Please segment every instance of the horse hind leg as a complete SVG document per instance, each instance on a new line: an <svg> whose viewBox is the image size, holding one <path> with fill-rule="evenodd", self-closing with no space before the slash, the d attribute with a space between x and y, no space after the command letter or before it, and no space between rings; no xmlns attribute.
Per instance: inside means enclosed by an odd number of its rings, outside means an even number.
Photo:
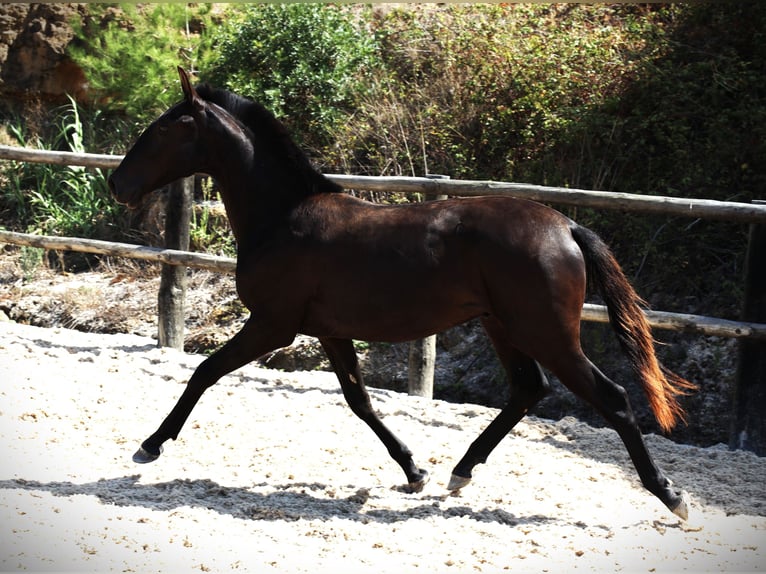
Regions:
<svg viewBox="0 0 766 574"><path fill-rule="evenodd" d="M368 392L365 387L352 341L344 339L321 338L320 341L329 359L339 381L345 398L352 411L367 424L384 444L392 458L398 463L405 473L408 483L405 488L409 492L420 492L428 481L429 477L427 471L418 468L413 459L413 455L409 448L390 431L380 419L372 407Z"/></svg>
<svg viewBox="0 0 766 574"><path fill-rule="evenodd" d="M640 430L637 424L625 389L608 378L581 353L579 359L572 362L562 369L552 369L563 383L576 394L593 405L606 420L614 427L624 444L629 454L644 487L657 497L675 514L684 520L688 518L689 495L685 492L672 489L672 483L656 465L647 448Z"/></svg>
<svg viewBox="0 0 766 574"><path fill-rule="evenodd" d="M507 374L511 388L510 396L508 402L498 415L470 446L454 469L447 489L456 492L471 482L473 468L480 463L485 463L489 455L500 442L532 407L550 391L550 385L539 364L531 358L514 348L510 343L505 330L499 322L491 318L481 321Z"/></svg>

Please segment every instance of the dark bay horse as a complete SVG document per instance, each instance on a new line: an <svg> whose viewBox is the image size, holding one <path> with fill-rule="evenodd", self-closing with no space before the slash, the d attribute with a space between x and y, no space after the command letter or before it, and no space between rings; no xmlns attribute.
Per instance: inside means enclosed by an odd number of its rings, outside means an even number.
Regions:
<svg viewBox="0 0 766 574"><path fill-rule="evenodd" d="M687 494L673 489L648 452L624 390L601 373L581 351L580 318L588 278L605 299L613 329L637 375L659 424L668 431L683 413L677 399L693 385L658 365L652 339L638 297L605 244L592 232L554 210L535 202L501 197L455 199L400 206L375 205L342 193L339 187L314 169L274 116L258 104L231 93L206 86L193 87L186 73L178 68L185 99L168 110L146 129L108 180L116 200L134 208L145 194L174 180L200 171L216 179L238 247L236 282L239 296L251 314L239 333L198 366L171 413L133 456L137 463L151 462L161 455L163 442L176 438L202 393L226 374L271 351L290 344L298 332L318 338L326 352L351 410L370 426L405 473L411 491L421 490L429 475L414 463L411 451L377 418L364 385L351 339L397 342L419 338L479 317L509 377L511 392L508 404L471 445L455 467L448 488L457 491L469 483L475 465L486 462L488 455L550 387L541 366L555 374L565 386L595 407L618 430L644 486L682 519L688 516Z"/></svg>

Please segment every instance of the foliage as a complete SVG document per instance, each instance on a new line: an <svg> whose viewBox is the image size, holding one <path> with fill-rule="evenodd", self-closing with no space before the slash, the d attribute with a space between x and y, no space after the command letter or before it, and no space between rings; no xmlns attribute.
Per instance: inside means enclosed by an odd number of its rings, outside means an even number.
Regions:
<svg viewBox="0 0 766 574"><path fill-rule="evenodd" d="M653 17L629 31L613 23L622 14L615 7L597 6L497 5L446 5L439 9L407 7L375 10L371 25L377 41L385 74L377 76L367 98L346 125L348 130L339 137L355 155L338 161L362 170L420 175L428 172L449 174L453 177L524 180L548 185L562 178L542 160L547 152L558 140L556 134L581 118L584 112L608 101L623 87L633 65L620 56L620 52L632 52L645 43L646 31L660 26Z"/></svg>
<svg viewBox="0 0 766 574"><path fill-rule="evenodd" d="M109 195L103 170L72 166L55 166L44 164L14 162L3 171L9 183L0 190L0 202L16 214L17 220L28 232L69 236L105 236L120 221L119 208ZM70 104L58 110L56 125L58 129L53 140L47 143L39 141L28 141L22 125L10 126L10 131L24 147L37 147L41 149L60 149L80 153L85 153L83 126L77 104L70 97Z"/></svg>
<svg viewBox="0 0 766 574"><path fill-rule="evenodd" d="M582 115L578 121L559 134L559 140L547 159L588 181L604 181L609 188L626 192L741 201L757 198L766 183L766 92L766 50L763 43L766 24L766 7L754 2L730 6L711 4L677 6L665 16L663 26L648 36L646 46L632 56L636 64L630 82L605 104ZM628 217L602 213L588 218L639 274L637 283L647 293L661 291L671 303L697 312L723 312L736 317L741 298L740 281L747 227L736 224L653 217ZM716 302L710 293L725 292L724 300ZM578 162L578 150L584 151Z"/></svg>
<svg viewBox="0 0 766 574"><path fill-rule="evenodd" d="M92 91L97 95L99 105L103 108L121 111L140 123L146 123L179 99L177 66L181 65L191 70L196 67L199 51L205 48L203 29L208 26L211 18L209 4L190 4L160 3L147 5L121 4L118 10L114 5L89 5L89 18L74 22L76 40L68 45L68 53L85 71Z"/></svg>
<svg viewBox="0 0 766 574"><path fill-rule="evenodd" d="M83 67L95 93L94 107L105 111L86 124L97 133L83 137L101 147L126 146L134 126L142 126L178 98L176 64L197 69L201 78L251 97L273 110L325 171L375 174L447 174L454 178L510 180L591 189L745 201L762 193L766 180L766 4L687 4L661 5L494 4L490 5L231 5L224 8L207 5L91 5L70 52ZM604 235L643 292L661 308L683 307L693 312L712 312L709 293L722 292L726 302L711 303L734 315L746 233L745 226L569 208L564 211ZM14 205L23 221L31 222L31 203L23 189L42 189L52 177L38 166L5 175L12 183L3 187L3 206ZM222 237L212 219L203 212L196 221L197 241L219 251ZM113 123L122 114L124 124Z"/></svg>
<svg viewBox="0 0 766 574"><path fill-rule="evenodd" d="M347 7L333 5L296 3L292 4L251 4L238 13L232 13L223 26L219 27L213 37L211 55L201 65L203 79L259 101L284 121L302 144L315 150L331 146L340 123L352 111L374 64L374 42Z"/></svg>

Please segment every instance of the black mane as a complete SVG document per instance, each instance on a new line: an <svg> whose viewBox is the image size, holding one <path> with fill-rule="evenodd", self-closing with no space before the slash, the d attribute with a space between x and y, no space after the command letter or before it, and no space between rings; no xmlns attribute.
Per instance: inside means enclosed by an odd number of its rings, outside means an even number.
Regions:
<svg viewBox="0 0 766 574"><path fill-rule="evenodd" d="M205 100L220 106L245 126L254 136L256 147L268 152L276 160L281 159L287 161L288 172L300 173L309 187L309 193L324 192L339 192L343 188L328 179L314 168L307 156L294 141L282 123L268 109L256 102L229 91L212 87L207 84L201 84L196 87L197 93ZM268 142L267 148L257 143L264 141Z"/></svg>

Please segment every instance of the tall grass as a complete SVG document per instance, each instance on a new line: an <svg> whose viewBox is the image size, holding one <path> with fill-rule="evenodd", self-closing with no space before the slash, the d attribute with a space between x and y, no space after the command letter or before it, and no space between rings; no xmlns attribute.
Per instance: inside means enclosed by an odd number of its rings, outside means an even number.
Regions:
<svg viewBox="0 0 766 574"><path fill-rule="evenodd" d="M68 236L108 238L116 235L122 219L121 208L111 199L103 170L78 166L60 166L23 162L11 162L3 167L1 174L6 184L0 187L0 206L4 212L15 214L5 218L6 225L32 233ZM70 96L68 104L59 109L50 141L44 141L38 136L28 136L23 123L19 121L7 125L6 130L20 146L42 149L52 149L82 153L86 152L82 117L77 104Z"/></svg>

